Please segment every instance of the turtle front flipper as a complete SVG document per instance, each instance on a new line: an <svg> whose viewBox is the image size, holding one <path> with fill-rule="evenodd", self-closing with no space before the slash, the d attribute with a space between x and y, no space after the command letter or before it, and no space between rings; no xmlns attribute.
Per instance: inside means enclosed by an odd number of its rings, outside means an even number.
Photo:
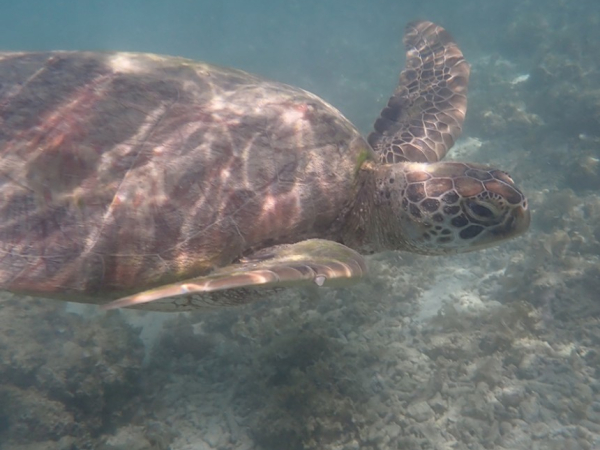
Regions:
<svg viewBox="0 0 600 450"><path fill-rule="evenodd" d="M363 257L353 250L333 241L317 239L311 239L297 243L266 248L242 259L237 263L219 269L206 276L190 279L138 293L101 306L104 310L126 307L140 306L144 309L150 309L160 311L181 311L239 305L262 299L270 292L297 286L324 286L328 287L343 286L355 283L365 275L367 271Z"/></svg>
<svg viewBox="0 0 600 450"><path fill-rule="evenodd" d="M409 24L406 28L404 39L406 51L406 67L401 73L398 87L374 125L375 130L368 138L369 143L378 154L382 163L411 162L436 162L442 159L460 135L467 108L467 86L470 72L470 68L462 53L448 32L441 27L430 22L420 21Z"/></svg>

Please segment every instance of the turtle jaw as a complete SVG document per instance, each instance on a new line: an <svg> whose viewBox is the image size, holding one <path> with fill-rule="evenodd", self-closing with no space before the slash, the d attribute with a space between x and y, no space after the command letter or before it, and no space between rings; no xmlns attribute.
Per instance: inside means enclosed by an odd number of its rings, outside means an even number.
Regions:
<svg viewBox="0 0 600 450"><path fill-rule="evenodd" d="M528 230L531 219L531 215L529 210L526 205L518 205L511 209L506 213L503 221L497 225L488 227L477 237L471 241L458 235L459 239L463 239L464 247L460 247L455 250L451 250L444 253L462 253L475 251L495 246L524 234Z"/></svg>
<svg viewBox="0 0 600 450"><path fill-rule="evenodd" d="M490 238L487 242L482 242L480 248L483 248L494 245L497 243L517 237L523 234L528 230L531 220L531 214L526 203L524 205L520 204L513 208L509 213L505 222L499 226L494 228L491 228L488 233Z"/></svg>

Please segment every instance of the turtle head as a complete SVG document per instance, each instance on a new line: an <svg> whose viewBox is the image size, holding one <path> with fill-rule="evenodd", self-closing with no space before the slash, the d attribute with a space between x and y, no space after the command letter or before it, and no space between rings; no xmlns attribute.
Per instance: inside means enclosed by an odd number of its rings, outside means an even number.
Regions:
<svg viewBox="0 0 600 450"><path fill-rule="evenodd" d="M389 218L380 220L380 234L387 246L423 254L444 254L466 252L488 247L522 234L529 228L530 216L526 199L509 175L500 170L481 165L454 162L420 163L405 163L383 165L376 182L377 190L376 201L381 207L386 202L395 220L393 226ZM382 227L382 221L391 224Z"/></svg>

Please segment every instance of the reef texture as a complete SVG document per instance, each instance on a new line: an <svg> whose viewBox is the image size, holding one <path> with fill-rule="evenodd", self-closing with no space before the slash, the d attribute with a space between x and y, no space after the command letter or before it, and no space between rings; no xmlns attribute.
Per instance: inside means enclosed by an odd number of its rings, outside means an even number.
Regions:
<svg viewBox="0 0 600 450"><path fill-rule="evenodd" d="M285 293L268 302L206 314L171 315L145 349L132 321L145 327L146 338L157 316L132 312L86 316L65 313L64 304L7 297L0 302L0 449L203 450L356 450L401 449L587 450L600 448L600 134L599 53L599 15L587 3L553 1L539 8L539 2L521 1L509 26L490 38L497 46L497 55L471 59L473 80L465 138L449 156L505 167L529 196L534 222L524 237L488 251L454 257L430 258L392 252L370 258L371 279L351 289Z"/></svg>
<svg viewBox="0 0 600 450"><path fill-rule="evenodd" d="M5 294L0 303L0 417L0 449L67 449L94 448L95 439L103 433L112 432L115 426L132 417L137 409L138 395L140 391L140 373L144 352L143 346L136 330L125 322L119 313L88 319L64 312L64 303L48 301L21 299Z"/></svg>

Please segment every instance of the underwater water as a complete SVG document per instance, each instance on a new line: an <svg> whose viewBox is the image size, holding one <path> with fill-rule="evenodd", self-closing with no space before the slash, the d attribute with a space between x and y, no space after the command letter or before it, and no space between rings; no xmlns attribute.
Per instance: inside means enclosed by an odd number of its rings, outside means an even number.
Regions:
<svg viewBox="0 0 600 450"><path fill-rule="evenodd" d="M312 91L334 105L366 135L393 90L405 59L401 41L405 23L415 19L433 20L452 33L472 67L467 118L462 137L447 158L486 163L506 170L528 196L533 219L529 232L500 246L469 254L436 258L392 251L369 257L370 279L349 289L319 291L316 296L294 291L252 305L206 313L163 314L133 311L100 312L96 307L3 295L0 299L0 450L152 449L203 450L550 449L600 449L600 7L598 0L532 0L425 2L381 0L229 1L37 1L0 3L0 50L127 50L177 55L242 69Z"/></svg>

